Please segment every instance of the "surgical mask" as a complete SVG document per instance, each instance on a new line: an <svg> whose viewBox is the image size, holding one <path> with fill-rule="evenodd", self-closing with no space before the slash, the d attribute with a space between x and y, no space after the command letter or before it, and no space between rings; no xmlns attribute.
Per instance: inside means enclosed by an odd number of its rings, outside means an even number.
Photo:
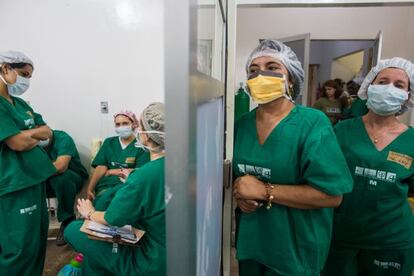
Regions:
<svg viewBox="0 0 414 276"><path fill-rule="evenodd" d="M13 69L17 76L16 77L16 82L13 84L8 84L0 73L0 79L6 84L8 89L9 95L14 96L19 96L26 92L30 85L30 79L28 78L23 77L18 74L16 70Z"/></svg>
<svg viewBox="0 0 414 276"><path fill-rule="evenodd" d="M404 102L407 101L409 95L407 91L395 87L391 84L386 85L370 85L367 91L368 99L366 104L368 108L378 115L383 116L387 116L395 114L400 111Z"/></svg>
<svg viewBox="0 0 414 276"><path fill-rule="evenodd" d="M140 139L140 138L139 134L146 133L160 134L164 134L164 132L156 131L143 131L137 130L136 135L136 140L135 147L140 148L147 152L150 151L155 151L156 149L157 148L152 148L143 144Z"/></svg>
<svg viewBox="0 0 414 276"><path fill-rule="evenodd" d="M265 104L280 98L286 95L287 90L287 83L285 75L277 73L266 71L259 71L249 76L247 83L249 90L251 96L254 102L258 104Z"/></svg>
<svg viewBox="0 0 414 276"><path fill-rule="evenodd" d="M45 139L47 140L40 140L38 144L40 146L44 148L48 146L50 142L50 139Z"/></svg>
<svg viewBox="0 0 414 276"><path fill-rule="evenodd" d="M124 138L124 139L130 137L133 133L132 127L130 126L120 126L122 127L117 127L116 126L115 131L119 136L119 137Z"/></svg>

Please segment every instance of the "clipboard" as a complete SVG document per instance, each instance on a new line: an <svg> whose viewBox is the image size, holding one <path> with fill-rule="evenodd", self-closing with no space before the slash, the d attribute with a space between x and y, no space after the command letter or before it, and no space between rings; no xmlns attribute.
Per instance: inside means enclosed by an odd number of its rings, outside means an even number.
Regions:
<svg viewBox="0 0 414 276"><path fill-rule="evenodd" d="M111 235L96 231L90 229L90 228L101 227L108 227L105 225L103 225L96 222L93 222L89 220L84 220L84 222L81 228L80 227L80 231L86 233L88 237L89 238L95 240L106 241L105 242L121 244L131 246L139 246L139 242L144 235L145 231L131 227L131 231L134 235L134 239L129 239L121 237L121 235Z"/></svg>

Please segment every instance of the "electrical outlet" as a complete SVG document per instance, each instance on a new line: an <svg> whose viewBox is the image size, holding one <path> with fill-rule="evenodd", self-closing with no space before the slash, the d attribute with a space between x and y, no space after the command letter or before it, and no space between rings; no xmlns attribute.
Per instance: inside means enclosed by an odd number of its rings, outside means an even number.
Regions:
<svg viewBox="0 0 414 276"><path fill-rule="evenodd" d="M100 104L101 113L103 114L107 114L109 112L108 103L107 101L101 101Z"/></svg>

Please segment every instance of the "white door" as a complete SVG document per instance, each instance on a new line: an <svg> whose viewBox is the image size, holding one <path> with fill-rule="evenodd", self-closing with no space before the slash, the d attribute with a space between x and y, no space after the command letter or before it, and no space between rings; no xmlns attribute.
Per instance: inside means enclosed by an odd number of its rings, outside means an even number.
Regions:
<svg viewBox="0 0 414 276"><path fill-rule="evenodd" d="M297 97L295 103L306 106L309 105L308 94L308 73L309 65L310 43L310 33L305 33L307 34L302 34L289 37L282 38L278 38L277 40L283 42L293 50L296 54L301 63L304 70L305 74L304 84L302 93Z"/></svg>
<svg viewBox="0 0 414 276"><path fill-rule="evenodd" d="M372 61L372 67L376 66L381 58L382 44L383 38L383 34L381 30L378 33L376 38L373 44Z"/></svg>

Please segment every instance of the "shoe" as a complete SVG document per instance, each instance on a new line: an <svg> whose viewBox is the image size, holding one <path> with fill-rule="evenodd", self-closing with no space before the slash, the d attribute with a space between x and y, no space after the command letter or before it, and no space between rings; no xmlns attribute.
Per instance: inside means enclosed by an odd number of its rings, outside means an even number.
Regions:
<svg viewBox="0 0 414 276"><path fill-rule="evenodd" d="M67 225L75 219L74 216L63 221L60 226L56 239L56 245L59 246L63 246L67 244L65 240L64 239L64 231Z"/></svg>

